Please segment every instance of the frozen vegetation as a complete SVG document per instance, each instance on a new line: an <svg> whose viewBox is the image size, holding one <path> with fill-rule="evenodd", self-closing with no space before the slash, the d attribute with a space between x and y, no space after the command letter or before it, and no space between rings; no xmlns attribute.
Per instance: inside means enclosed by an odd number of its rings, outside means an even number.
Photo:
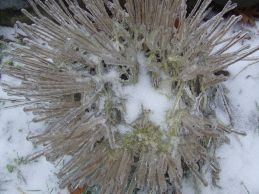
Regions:
<svg viewBox="0 0 259 194"><path fill-rule="evenodd" d="M115 19L111 20L102 3L87 2L86 6L90 12L80 9L79 5L70 2L70 9L75 15L75 20L62 4L58 5L51 1L51 6L38 3L53 19L45 19L33 3L37 18L24 11L36 24L32 26L18 23L20 34L22 29L29 38L24 40L27 46L15 44L8 57L4 58L1 79L3 86L0 95L1 102L0 123L0 193L55 193L68 194L67 186L74 188L90 185L100 184L102 193L119 193L126 190L130 193L137 188L143 192L181 192L185 194L212 193L234 194L259 193L259 169L258 165L259 161L259 90L257 86L259 79L259 67L257 63L259 39L259 27L248 28L239 24L240 17L221 18L224 14L235 7L229 2L221 13L216 14L205 23L203 21L209 1L204 1L199 9L194 10L186 20L185 15L185 5L182 0L166 1L167 6L157 6L158 10L153 10L154 3L140 4L143 9L133 9L133 1L126 5L127 15L117 2L107 5ZM14 29L1 27L0 34L14 42L16 33ZM149 15L153 11L160 14L162 25L156 19L157 15ZM169 10L177 8L178 15L170 14ZM231 75L226 75L225 67ZM48 27L55 23L55 28ZM245 68L250 62L254 64ZM26 106L23 110L19 105ZM147 15L141 15L142 10ZM169 20L175 21L170 25Z"/></svg>

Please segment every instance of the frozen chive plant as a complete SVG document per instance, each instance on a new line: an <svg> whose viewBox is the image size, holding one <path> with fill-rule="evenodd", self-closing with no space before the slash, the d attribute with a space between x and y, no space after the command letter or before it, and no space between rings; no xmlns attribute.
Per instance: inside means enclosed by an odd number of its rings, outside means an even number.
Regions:
<svg viewBox="0 0 259 194"><path fill-rule="evenodd" d="M211 17L209 5L211 0L199 0L191 12L187 13L186 0L128 0L123 4L117 0L84 0L79 3L75 0L49 0L44 2L40 0L29 0L35 14L22 10L33 22L32 26L17 21L18 26L26 35L23 45L15 45L9 54L20 66L4 65L3 73L21 81L1 84L9 95L22 97L19 102L10 106L24 106L24 110L34 113L34 122L45 122L46 128L42 133L29 136L30 140L37 145L43 145L43 150L32 155L31 159L44 155L50 161L59 161L68 156L69 160L59 172L61 188L71 184L73 188L98 185L102 194L117 193L132 193L138 190L156 193L181 192L181 180L186 173L191 173L206 186L208 182L202 175L202 165L207 164L211 172L214 185L218 177L219 167L215 151L220 144L228 141L226 134L233 132L242 134L223 124L216 118L213 106L217 93L222 93L220 84L229 78L224 68L240 60L254 60L248 56L258 50L247 45L240 46L236 51L233 47L247 35L241 31L226 37L232 26L241 20L241 16L233 16L223 19L225 14L237 6L229 1L221 12Z"/></svg>

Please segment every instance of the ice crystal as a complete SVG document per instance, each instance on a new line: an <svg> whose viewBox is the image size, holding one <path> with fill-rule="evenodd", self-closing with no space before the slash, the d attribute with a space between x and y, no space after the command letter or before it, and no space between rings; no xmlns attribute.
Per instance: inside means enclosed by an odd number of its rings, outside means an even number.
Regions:
<svg viewBox="0 0 259 194"><path fill-rule="evenodd" d="M220 84L228 78L225 68L241 59L254 60L247 57L259 49L245 45L236 50L232 48L247 35L241 31L226 37L231 27L241 20L241 16L232 16L224 20L223 16L237 6L229 1L221 12L211 17L209 5L211 0L199 0L191 12L187 13L185 0L127 0L124 5L117 0L83 0L82 4L74 0L49 0L44 2L40 0L29 0L36 16L22 10L35 24L29 25L17 22L18 27L28 36L23 40L26 45L15 45L10 54L13 60L21 65L4 65L2 73L20 80L20 83L3 83L3 86L9 95L24 97L24 100L10 106L24 106L24 110L34 113L34 122L45 121L46 127L43 133L32 135L28 137L33 143L44 146L44 149L32 155L31 159L44 155L50 161L58 161L67 156L72 156L59 173L61 188L69 185L73 187L98 185L103 193L132 193L137 190L159 193L172 191L181 193L181 179L189 171L205 185L209 184L202 176L201 168L204 163L209 165L214 181L218 176L219 168L215 152L220 143L228 141L226 134L236 131L217 120L212 105L215 99L216 93L222 93ZM152 111L141 105L137 117L130 121L127 116L127 104L129 100L118 91L123 91L129 87L135 87L143 76L148 76L149 86L152 91L166 92L160 99L167 98L170 105L163 114L162 124L151 118ZM121 126L128 130L120 130Z"/></svg>

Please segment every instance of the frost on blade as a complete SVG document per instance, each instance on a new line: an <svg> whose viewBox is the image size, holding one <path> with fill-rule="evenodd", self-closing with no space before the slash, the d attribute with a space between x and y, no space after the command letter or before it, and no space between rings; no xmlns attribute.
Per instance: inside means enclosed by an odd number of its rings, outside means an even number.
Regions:
<svg viewBox="0 0 259 194"><path fill-rule="evenodd" d="M103 0L84 0L83 6L76 1L62 0L51 0L44 2L37 0L29 1L35 12L35 17L23 9L23 11L35 24L29 25L18 22L18 27L28 35L24 40L25 45L15 45L9 54L15 62L21 63L19 67L4 65L2 72L21 81L21 85L13 85L9 83L3 83L3 87L9 95L24 97L19 103L10 106L24 106L24 111L32 112L35 116L33 122L46 122L46 128L43 133L31 135L29 139L36 144L43 145L44 149L32 155L31 159L44 155L50 161L57 161L69 155L70 159L60 171L61 188L72 184L72 188L98 185L103 193L131 193L137 190L159 193L174 191L180 194L182 177L189 171L206 186L208 181L202 176L201 169L204 163L208 164L215 180L220 169L214 152L220 144L227 141L226 133L237 132L218 121L212 106L217 93L223 93L220 84L228 79L228 75L223 73L225 68L239 60L246 59L258 49L245 45L234 51L232 47L245 37L246 33L240 32L226 38L226 33L240 20L241 16L232 16L223 22L223 15L237 6L229 1L221 12L204 22L210 11L208 7L211 0L198 1L192 12L187 14L185 0L127 0L123 6L118 0L109 1Z"/></svg>

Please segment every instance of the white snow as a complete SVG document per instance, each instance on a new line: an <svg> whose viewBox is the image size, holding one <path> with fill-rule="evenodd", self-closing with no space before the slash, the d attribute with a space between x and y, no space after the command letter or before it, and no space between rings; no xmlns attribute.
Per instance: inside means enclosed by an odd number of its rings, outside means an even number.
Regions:
<svg viewBox="0 0 259 194"><path fill-rule="evenodd" d="M229 135L230 141L230 145L224 145L218 150L217 155L218 155L221 169L219 185L222 189L211 187L212 186L205 187L199 184L198 188L192 183L190 179L185 179L183 186L183 194L197 194L195 193L204 194L259 194L259 125L259 110L256 105L256 102L259 103L259 63L249 67L236 76L248 63L247 61L241 61L228 68L228 69L231 74L231 79L226 82L225 85L229 91L228 95L227 95L232 105L233 117L236 130L241 130L246 132L248 136L242 137L244 136ZM247 40L243 43L249 43L252 47L259 46L259 22L257 22L257 27L252 27L248 30L252 38L251 40ZM218 111L220 119L224 115ZM209 172L205 175L209 181ZM259 56L259 51L252 56ZM237 45L232 49L237 49ZM226 122L228 119L223 118Z"/></svg>
<svg viewBox="0 0 259 194"><path fill-rule="evenodd" d="M0 29L0 35L4 37L6 39L15 40L15 38L14 38L16 35L15 29L11 27L5 27L1 26Z"/></svg>
<svg viewBox="0 0 259 194"><path fill-rule="evenodd" d="M55 193L65 194L68 192L65 190L61 191L58 187L58 180L55 175L58 170L54 165L48 162L43 158L41 158L33 162L30 162L26 164L17 164L16 160L20 158L25 157L39 149L34 148L32 144L26 140L26 136L32 131L39 130L43 127L41 123L37 125L31 122L32 115L23 112L22 108L16 108L14 109L1 110L0 115L0 156L1 160L0 165L0 182L7 180L8 182L1 185L0 189L0 193L2 192L6 194L23 193L32 193L34 192L29 190L36 190L40 193L44 194ZM13 170L8 170L8 166L13 166Z"/></svg>
<svg viewBox="0 0 259 194"><path fill-rule="evenodd" d="M25 35L20 29L9 27L0 26L0 36L3 36L5 40L8 40L15 41L15 37L17 36L17 33L19 33L23 35Z"/></svg>
<svg viewBox="0 0 259 194"><path fill-rule="evenodd" d="M259 64L249 67L233 80L234 77L248 62L240 62L228 68L232 77L229 81L225 83L229 91L228 96L232 105L234 122L236 130L244 130L249 134L245 137L238 137L234 135L230 135L230 145L224 145L218 150L217 154L219 158L221 168L219 185L222 187L221 189L210 187L199 186L198 194L259 194L259 120L259 111L256 106L256 101L259 105ZM20 107L15 109L0 110L0 193L9 194L20 193L59 194L68 193L68 190L58 190L58 181L55 175L59 167L55 167L43 158L40 158L37 162L33 162L26 164L21 164L16 166L12 173L7 171L7 164L13 164L15 159L22 157L38 149L33 147L31 143L26 140L26 137L30 131L40 130L42 124L35 125L31 123L32 115L24 113ZM141 105L146 109L151 110L150 117L157 125L162 125L165 111L173 104L162 91L156 90L151 86L150 81L145 69L145 59L143 54L139 54L138 61L141 65L139 83L132 86L126 86L121 93L126 96L126 101L127 121L130 122L137 118L141 111ZM251 40L245 42L249 43L253 46L259 46L259 22L257 22L257 26L250 29L253 35ZM183 186L183 194L192 194L196 193L193 185L189 179L185 179ZM0 27L0 34L7 36L12 33L8 29ZM4 93L0 91L0 97L6 97ZM208 173L205 176L209 178ZM259 56L258 52L255 56Z"/></svg>
<svg viewBox="0 0 259 194"><path fill-rule="evenodd" d="M165 119L166 111L172 107L173 99L169 99L168 95L163 90L159 90L152 87L150 77L148 74L145 62L146 59L143 53L138 53L137 60L140 66L139 70L139 74L138 81L135 85L131 85L123 87L122 90L123 90L121 95L126 99L126 121L129 123L133 122L138 117L142 110L150 111L150 120L163 128Z"/></svg>
<svg viewBox="0 0 259 194"><path fill-rule="evenodd" d="M55 167L54 165L47 161L43 157L38 159L35 161L27 163L19 162L28 155L40 149L33 146L30 142L26 140L27 135L32 132L39 131L43 128L43 124L35 124L31 122L32 118L32 115L23 112L22 108L6 109L1 109L4 105L5 102L0 102L0 173L0 194L30 194L34 193L43 194L68 194L68 191L59 189L58 180L55 174L58 172L59 166ZM14 40L15 32L14 28L0 27L0 35L4 35L4 39ZM2 75L0 82L14 82L15 80L7 76ZM10 98L0 88L0 99L5 99ZM19 99L16 97L12 97L12 99Z"/></svg>

